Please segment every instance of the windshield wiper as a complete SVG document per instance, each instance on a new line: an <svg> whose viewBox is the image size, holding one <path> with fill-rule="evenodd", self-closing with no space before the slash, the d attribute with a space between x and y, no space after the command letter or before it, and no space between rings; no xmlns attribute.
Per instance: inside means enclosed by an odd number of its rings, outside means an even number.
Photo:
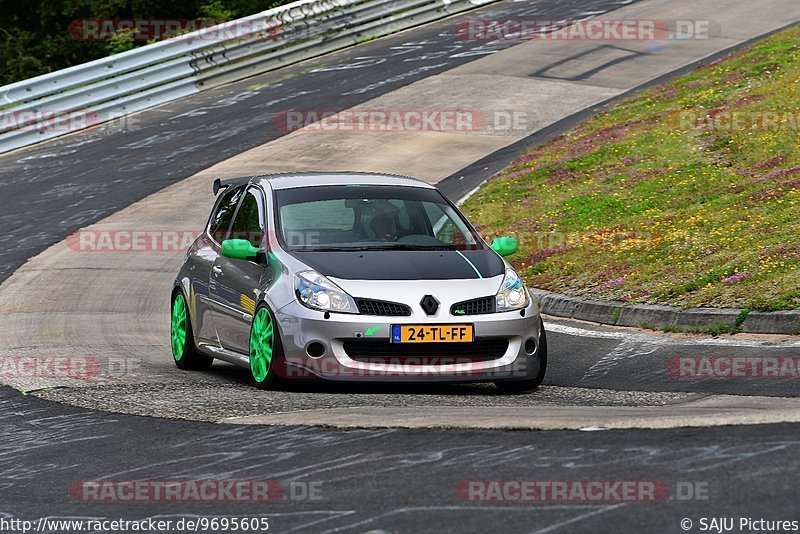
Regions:
<svg viewBox="0 0 800 534"><path fill-rule="evenodd" d="M431 251L440 250L456 250L452 245L419 245L400 243L390 243L389 246L378 246L369 249L372 250L427 250Z"/></svg>
<svg viewBox="0 0 800 534"><path fill-rule="evenodd" d="M299 248L294 250L305 252L345 252L368 251L406 250L430 251L443 250L456 250L452 245L418 245L398 243L388 243L385 245L373 245L353 247L339 247Z"/></svg>

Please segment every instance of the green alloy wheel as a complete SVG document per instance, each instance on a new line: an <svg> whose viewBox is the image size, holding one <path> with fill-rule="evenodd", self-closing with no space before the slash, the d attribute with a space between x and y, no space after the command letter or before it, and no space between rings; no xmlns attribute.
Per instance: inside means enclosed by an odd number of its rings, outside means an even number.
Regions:
<svg viewBox="0 0 800 534"><path fill-rule="evenodd" d="M171 346L173 358L178 368L185 370L208 370L213 362L213 358L199 353L195 347L191 324L185 299L182 292L177 292L172 303L171 322Z"/></svg>
<svg viewBox="0 0 800 534"><path fill-rule="evenodd" d="M260 389L266 389L273 385L276 380L274 368L275 357L279 351L280 342L277 333L272 315L266 307L260 307L254 316L251 330L249 358L252 382Z"/></svg>
<svg viewBox="0 0 800 534"><path fill-rule="evenodd" d="M186 330L186 317L187 319L185 299L182 294L178 294L173 303L171 321L171 339L172 353L176 362L181 360L185 352Z"/></svg>

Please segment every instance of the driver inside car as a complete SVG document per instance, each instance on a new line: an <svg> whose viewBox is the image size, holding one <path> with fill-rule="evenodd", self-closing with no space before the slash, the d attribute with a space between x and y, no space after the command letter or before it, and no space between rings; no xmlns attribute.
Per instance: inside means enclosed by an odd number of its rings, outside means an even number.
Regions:
<svg viewBox="0 0 800 534"><path fill-rule="evenodd" d="M370 227L375 235L375 239L381 241L394 241L398 238L397 225L395 219L391 213L383 212L376 215L370 220Z"/></svg>

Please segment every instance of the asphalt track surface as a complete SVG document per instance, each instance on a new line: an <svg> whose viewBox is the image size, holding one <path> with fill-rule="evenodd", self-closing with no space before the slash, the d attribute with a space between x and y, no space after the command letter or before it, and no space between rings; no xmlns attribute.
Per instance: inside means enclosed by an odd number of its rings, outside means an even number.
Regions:
<svg viewBox="0 0 800 534"><path fill-rule="evenodd" d="M432 430L347 430L295 427L246 427L103 413L24 396L9 388L0 388L0 456L1 518L37 519L43 516L78 518L176 519L192 516L268 516L273 532L600 532L681 532L680 520L710 517L797 520L798 425L772 425L692 429L579 432ZM126 126L110 125L0 157L0 193L3 197L0 280L28 258L75 230L214 163L281 135L272 125L274 110L287 109L344 109L411 82L491 52L460 41L464 55L453 59L452 19L273 73L267 74L135 116ZM562 322L560 331L551 334L552 360L546 384L627 390L798 396L795 380L677 380L664 370L670 358L697 355L797 355L797 347L774 347L757 343L655 343L637 333L592 327L603 334L587 337L569 332L574 323ZM86 503L68 493L78 480L226 480L237 479L278 480L284 488L303 483L321 485L322 500L281 500L271 503ZM659 481L670 490L662 503L464 502L455 494L460 480L620 480ZM487 17L575 18L628 2L504 2L479 11ZM678 486L707 487L707 498L679 500ZM359 57L386 58L382 63L356 69L322 69L351 64ZM415 62L406 62L395 46L422 41ZM481 395L464 396L480 404ZM600 361L596 354L616 355Z"/></svg>
<svg viewBox="0 0 800 534"><path fill-rule="evenodd" d="M1 517L36 521L40 518L178 519L190 517L269 517L270 532L599 532L681 532L680 521L686 517L698 524L700 517L749 517L755 519L797 519L795 482L791 474L799 468L800 437L794 425L762 425L757 433L748 427L725 427L712 430L684 429L656 431L552 432L341 430L295 427L237 427L99 413L23 397L7 388L0 389L1 424L0 475L4 494ZM284 490L279 499L268 503L86 502L86 493L68 491L79 481L206 480L276 480ZM469 480L636 481L657 483L668 491L655 502L466 502L455 488ZM304 499L304 488L313 488L320 500ZM685 501L687 486L700 493Z"/></svg>
<svg viewBox="0 0 800 534"><path fill-rule="evenodd" d="M247 371L219 361L207 372L186 373L162 362L142 362L137 379L125 384L108 383L86 387L69 387L35 392L36 396L89 408L100 407L106 411L216 422L228 418L311 410L372 407L417 407L421 410L440 408L528 407L532 410L541 410L551 406L655 406L702 399L710 395L741 395L765 397L798 397L797 379L785 378L696 376L680 372L682 362L687 361L697 370L699 358L708 363L717 358L743 359L762 356L791 359L800 353L800 340L789 340L775 345L775 338L733 339L727 336L717 338L679 334L671 335L596 325L547 317L545 323L548 330L549 360L544 386L534 393L518 396L500 394L491 384L431 384L415 386L380 384L291 383L280 389L255 393L249 384Z"/></svg>
<svg viewBox="0 0 800 534"><path fill-rule="evenodd" d="M593 16L634 2L630 0L534 0L522 2L501 2L466 14L232 84L141 113L128 118L0 157L0 198L4 198L0 218L0 282L29 258L77 230L218 162L286 134L275 122L276 115L285 110L341 111L408 84L517 44L510 40L490 42L458 38L454 21L465 18L507 19L534 18L548 20L577 19Z"/></svg>

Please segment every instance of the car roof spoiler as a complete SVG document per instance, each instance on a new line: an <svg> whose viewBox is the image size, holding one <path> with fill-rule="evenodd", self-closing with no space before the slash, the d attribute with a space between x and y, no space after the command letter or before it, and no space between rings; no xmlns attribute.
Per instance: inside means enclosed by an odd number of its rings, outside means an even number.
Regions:
<svg viewBox="0 0 800 534"><path fill-rule="evenodd" d="M237 180L229 180L223 181L219 178L216 178L213 183L213 192L214 196L217 196L220 190L225 189L237 182Z"/></svg>

